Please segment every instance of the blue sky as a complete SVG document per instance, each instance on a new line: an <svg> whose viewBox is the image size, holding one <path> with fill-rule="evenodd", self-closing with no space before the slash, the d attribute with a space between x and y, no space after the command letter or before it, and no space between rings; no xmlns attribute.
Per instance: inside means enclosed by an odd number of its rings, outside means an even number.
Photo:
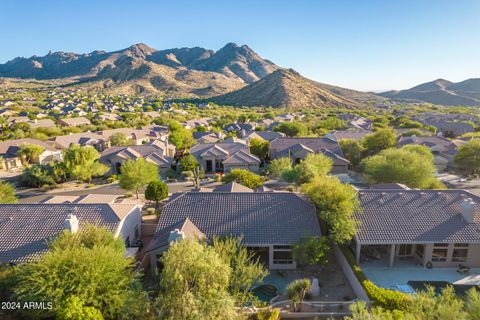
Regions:
<svg viewBox="0 0 480 320"><path fill-rule="evenodd" d="M262 56L281 66L293 68L305 76L317 81L362 90L401 89L438 78L457 81L480 76L480 1L412 0L314 1L253 0L231 1L125 1L121 0L43 1L1 0L0 5L0 64L17 56L45 55L49 50L58 51L88 52L98 49L110 51L124 48L135 43L143 42L157 49L198 46L217 50L228 42L247 44Z"/></svg>

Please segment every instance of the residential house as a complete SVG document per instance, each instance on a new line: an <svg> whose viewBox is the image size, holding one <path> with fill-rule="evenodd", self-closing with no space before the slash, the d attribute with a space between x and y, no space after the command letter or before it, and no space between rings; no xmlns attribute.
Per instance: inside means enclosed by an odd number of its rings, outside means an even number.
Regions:
<svg viewBox="0 0 480 320"><path fill-rule="evenodd" d="M221 142L215 143L201 143L194 145L191 149L189 153L195 156L206 173L223 172L227 172L233 169L247 169L255 172L259 170L260 160L255 156L251 154L248 146L245 141L237 138L230 138Z"/></svg>
<svg viewBox="0 0 480 320"><path fill-rule="evenodd" d="M71 134L62 136L58 136L50 139L54 144L57 147L61 149L66 149L73 144L78 144L81 146L92 146L96 148L100 152L105 151L103 150L107 149L110 145L107 139L106 141L103 136L93 132L82 132L84 133Z"/></svg>
<svg viewBox="0 0 480 320"><path fill-rule="evenodd" d="M30 120L28 117L22 116L18 117L9 117L7 121L10 127L16 124L23 123L25 123L29 125L31 129L44 128L49 128L56 127L56 125L54 121L50 119L38 119Z"/></svg>
<svg viewBox="0 0 480 320"><path fill-rule="evenodd" d="M234 192L189 192L181 194L176 194L164 207L160 217L155 235L147 251L150 255L150 265L154 275L159 265L159 259L173 241L181 239L197 239L209 242L215 236L222 237L226 236L241 237L243 245L253 252L263 264L271 269L295 269L296 265L291 250L292 246L304 237L321 235L319 224L314 206L294 193L278 192L274 193Z"/></svg>
<svg viewBox="0 0 480 320"><path fill-rule="evenodd" d="M204 127L208 130L210 129L210 125L209 122L213 119L209 118L199 118L201 119L196 119L188 120L184 122L184 127L187 129L193 129L197 127Z"/></svg>
<svg viewBox="0 0 480 320"><path fill-rule="evenodd" d="M68 127L75 127L85 125L89 125L91 124L90 120L84 117L76 117L72 118L67 118L59 119L58 122L60 125Z"/></svg>
<svg viewBox="0 0 480 320"><path fill-rule="evenodd" d="M105 113L101 114L96 116L96 117L101 120L104 121L121 121L122 119L123 118L119 115L114 113Z"/></svg>
<svg viewBox="0 0 480 320"><path fill-rule="evenodd" d="M240 136L241 139L243 139L248 142L249 144L252 139L259 139L264 140L270 142L276 139L281 137L285 137L285 134L280 132L270 131L244 131Z"/></svg>
<svg viewBox="0 0 480 320"><path fill-rule="evenodd" d="M255 128L255 124L238 122L234 122L236 123L227 124L229 125L224 126L223 130L227 132L232 132L249 131L253 131Z"/></svg>
<svg viewBox="0 0 480 320"><path fill-rule="evenodd" d="M315 153L320 153L332 159L333 161L332 173L336 174L343 173L347 173L350 162L345 157L337 141L326 137L320 138L295 138L281 137L270 142L270 159L274 159L282 157L290 157L293 163L298 163L305 158L308 154Z"/></svg>
<svg viewBox="0 0 480 320"><path fill-rule="evenodd" d="M398 146L403 146L411 144L427 146L431 151L434 156L433 162L439 171L443 171L448 168L452 168L455 166L454 162L454 158L457 152L457 145L450 140L442 137L434 136L421 136L411 135L413 136L400 137L398 141Z"/></svg>
<svg viewBox="0 0 480 320"><path fill-rule="evenodd" d="M15 264L27 262L37 258L48 250L47 242L65 230L76 233L88 224L93 224L105 227L112 231L116 237L121 237L129 248L141 238L141 209L138 205L101 203L92 204L80 203L62 203L60 204L0 204L0 264Z"/></svg>
<svg viewBox="0 0 480 320"><path fill-rule="evenodd" d="M37 163L47 163L53 161L61 161L62 157L61 149L60 151L49 144L43 141L35 139L29 138L25 138L23 139L19 139L2 142L0 142L1 169L6 170L10 170L23 167L22 161L18 155L18 151L19 151L22 145L29 144L40 146L45 149L42 153L37 159L33 160Z"/></svg>
<svg viewBox="0 0 480 320"><path fill-rule="evenodd" d="M111 136L115 134L120 133L124 134L127 138L131 139L135 145L142 145L142 144L157 140L166 140L168 136L168 128L163 126L155 125L148 125L150 126L145 126L139 129L127 128L123 128L111 129L95 132L102 136L104 140L109 141Z"/></svg>
<svg viewBox="0 0 480 320"><path fill-rule="evenodd" d="M223 139L226 136L221 132L193 132L193 138L199 143L216 143Z"/></svg>
<svg viewBox="0 0 480 320"><path fill-rule="evenodd" d="M135 160L142 157L147 161L153 163L158 166L160 172L164 173L171 168L175 151L175 147L169 143L158 140L150 144L126 146L117 146L111 147L101 153L100 161L110 166L112 174L119 174L121 171L121 167L124 162L128 160Z"/></svg>
<svg viewBox="0 0 480 320"><path fill-rule="evenodd" d="M336 141L343 139L350 139L358 141L362 139L365 136L373 133L374 132L370 130L360 129L349 129L345 130L338 130L332 131L326 134L325 137L330 138Z"/></svg>
<svg viewBox="0 0 480 320"><path fill-rule="evenodd" d="M401 260L401 266L420 264L426 267L457 267L461 265L469 267L480 267L480 197L463 190L362 190L358 192L361 208L355 214L355 220L357 224L357 231L354 239L356 244L356 263L368 260L376 260L391 267Z"/></svg>

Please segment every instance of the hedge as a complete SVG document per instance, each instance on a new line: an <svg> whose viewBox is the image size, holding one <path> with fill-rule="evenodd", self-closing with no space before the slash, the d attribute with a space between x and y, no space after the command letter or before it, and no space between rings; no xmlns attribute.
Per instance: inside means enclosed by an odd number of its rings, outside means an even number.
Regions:
<svg viewBox="0 0 480 320"><path fill-rule="evenodd" d="M342 252L343 252L355 275L365 290L369 298L374 301L376 305L389 310L407 310L408 307L412 299L410 295L398 291L387 289L381 288L377 286L367 278L361 269L360 266L355 263L355 259L351 251L344 247L341 247Z"/></svg>

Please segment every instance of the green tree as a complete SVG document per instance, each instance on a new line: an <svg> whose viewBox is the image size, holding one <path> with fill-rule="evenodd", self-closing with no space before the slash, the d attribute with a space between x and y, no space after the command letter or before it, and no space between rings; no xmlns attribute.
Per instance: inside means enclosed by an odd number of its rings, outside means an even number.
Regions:
<svg viewBox="0 0 480 320"><path fill-rule="evenodd" d="M181 172L191 172L193 176L194 180L194 184L196 188L200 188L200 166L198 160L192 155L186 155L180 160L179 167Z"/></svg>
<svg viewBox="0 0 480 320"><path fill-rule="evenodd" d="M238 315L234 308L234 300L228 292L231 274L230 266L220 257L214 249L196 241L185 239L172 244L167 252L162 256L161 260L163 267L160 279L161 291L157 300L161 319L173 320L182 319L188 320L207 319L237 319Z"/></svg>
<svg viewBox="0 0 480 320"><path fill-rule="evenodd" d="M187 171L192 172L197 168L199 167L199 163L197 159L192 155L186 155L180 160L179 164L179 168L181 172Z"/></svg>
<svg viewBox="0 0 480 320"><path fill-rule="evenodd" d="M385 129L380 129L374 133L366 136L362 139L362 144L365 149L367 154L372 155L377 153L385 149L391 148L396 146L397 141L396 140L396 135L394 130L389 128L383 128Z"/></svg>
<svg viewBox="0 0 480 320"><path fill-rule="evenodd" d="M113 319L117 318L124 314L125 303L133 288L138 288L138 275L133 271L134 263L133 259L125 257L125 247L121 238L116 238L107 229L91 226L87 226L76 233L64 232L54 241L50 244L49 251L33 262L20 265L16 273L16 284L14 291L18 300L22 302L37 301L45 301L52 302L53 310L34 310L28 311L38 316L52 316L56 315L65 319L75 319L84 314L94 319L101 319L98 315L99 311L104 318Z"/></svg>
<svg viewBox="0 0 480 320"><path fill-rule="evenodd" d="M181 150L187 149L194 144L195 140L194 140L192 131L186 129L179 124L177 123L173 123L168 127L170 128L169 141L171 143L178 149Z"/></svg>
<svg viewBox="0 0 480 320"><path fill-rule="evenodd" d="M285 290L285 294L287 298L291 300L294 306L294 312L300 311L301 309L302 308L298 308L298 304L302 303L304 299L306 294L311 288L311 283L310 279L297 279L299 280L295 280L289 284Z"/></svg>
<svg viewBox="0 0 480 320"><path fill-rule="evenodd" d="M3 181L0 181L0 203L4 204L15 203L17 202L16 191L14 187L10 184Z"/></svg>
<svg viewBox="0 0 480 320"><path fill-rule="evenodd" d="M369 184L384 183L401 183L413 188L431 188L434 186L439 186L434 175L436 169L432 162L433 157L429 151L418 146L419 147L406 147L399 149L386 149L375 155L364 159L360 164L366 180Z"/></svg>
<svg viewBox="0 0 480 320"><path fill-rule="evenodd" d="M77 144L74 144L64 151L63 160L65 170L71 178L89 182L95 177L104 175L108 171L109 167L99 162L98 161L100 154L93 146L85 146L83 147Z"/></svg>
<svg viewBox="0 0 480 320"><path fill-rule="evenodd" d="M158 181L159 179L158 167L154 164L145 160L143 157L141 157L135 160L128 160L122 164L121 169L121 173L119 177L119 184L122 189L134 191L138 200L139 197L139 192L141 188L145 186L149 183L153 181Z"/></svg>
<svg viewBox="0 0 480 320"><path fill-rule="evenodd" d="M473 288L466 292L465 310L469 315L469 320L480 320L480 293L475 289Z"/></svg>
<svg viewBox="0 0 480 320"><path fill-rule="evenodd" d="M259 187L263 184L263 181L262 177L248 170L244 169L233 169L223 178L224 182L228 183L232 182L236 182L245 186L252 189Z"/></svg>
<svg viewBox="0 0 480 320"><path fill-rule="evenodd" d="M231 276L229 282L229 292L235 300L237 305L243 305L252 299L251 287L256 283L258 283L268 274L261 263L255 257L254 253L249 251L241 243L241 238L236 238L230 237L222 238L214 237L212 243L212 247L219 256L231 269Z"/></svg>
<svg viewBox="0 0 480 320"><path fill-rule="evenodd" d="M30 164L34 162L38 161L39 157L45 150L45 148L41 146L32 144L22 144L19 149L17 153L17 154L20 158L22 163L26 164Z"/></svg>
<svg viewBox="0 0 480 320"><path fill-rule="evenodd" d="M308 129L306 125L300 122L292 121L294 122L283 122L281 123L277 126L273 128L273 131L281 132L285 134L290 137L304 136L308 133Z"/></svg>
<svg viewBox="0 0 480 320"><path fill-rule="evenodd" d="M128 138L123 132L116 132L118 133L114 133L110 138L110 142L112 146L125 146L132 145L134 144L132 139Z"/></svg>
<svg viewBox="0 0 480 320"><path fill-rule="evenodd" d="M354 168L357 168L361 161L363 157L363 153L365 152L364 148L360 142L356 140L350 139L340 139L338 142L346 159L350 161L350 162Z"/></svg>
<svg viewBox="0 0 480 320"><path fill-rule="evenodd" d="M302 186L302 191L307 194L312 202L316 207L320 218L327 226L330 239L335 243L340 244L346 243L352 239L356 231L354 217L353 218L354 211L360 207L357 193L351 185L342 184L338 178L329 176L319 176L310 182Z"/></svg>
<svg viewBox="0 0 480 320"><path fill-rule="evenodd" d="M301 265L305 265L324 264L328 263L328 257L330 253L331 249L328 237L305 237L293 245L292 251L295 261Z"/></svg>
<svg viewBox="0 0 480 320"><path fill-rule="evenodd" d="M458 168L462 171L468 174L480 174L480 140L475 139L468 142L458 148L458 152L455 156L455 163Z"/></svg>
<svg viewBox="0 0 480 320"><path fill-rule="evenodd" d="M250 152L255 155L262 160L264 160L268 157L269 151L269 146L270 146L268 141L258 138L254 138L250 140Z"/></svg>
<svg viewBox="0 0 480 320"><path fill-rule="evenodd" d="M293 168L293 172L290 173L290 180L293 180L297 185L301 185L312 181L315 177L320 176L327 175L331 171L333 163L332 159L321 154L310 153L299 163Z"/></svg>
<svg viewBox="0 0 480 320"><path fill-rule="evenodd" d="M283 157L272 160L270 163L268 170L270 177L275 178L281 178L283 173L291 171L293 167L292 166L292 160L288 157Z"/></svg>
<svg viewBox="0 0 480 320"><path fill-rule="evenodd" d="M23 186L33 187L37 188L45 186L55 186L57 182L55 178L55 174L54 174L52 166L45 164L36 164L25 168L22 173L20 180Z"/></svg>
<svg viewBox="0 0 480 320"><path fill-rule="evenodd" d="M145 198L146 200L155 201L156 205L157 209L158 207L159 201L161 201L166 198L168 197L168 187L166 183L161 181L151 181L147 186L147 187L145 191Z"/></svg>

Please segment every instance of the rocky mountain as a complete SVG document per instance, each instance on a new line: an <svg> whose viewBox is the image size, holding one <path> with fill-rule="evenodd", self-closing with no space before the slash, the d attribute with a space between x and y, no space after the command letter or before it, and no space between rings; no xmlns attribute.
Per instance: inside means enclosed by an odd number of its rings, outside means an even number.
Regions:
<svg viewBox="0 0 480 320"><path fill-rule="evenodd" d="M382 98L375 95L320 83L310 80L302 76L297 72L291 69L279 69L258 81L236 91L212 98L210 100L217 103L241 106L264 106L296 108L305 107L323 107L330 106L353 107L359 106L362 102L383 100Z"/></svg>
<svg viewBox="0 0 480 320"><path fill-rule="evenodd" d="M113 52L97 51L85 54L79 54L67 52L50 52L44 56L33 56L29 58L16 58L4 64L0 64L0 77L30 78L43 80L48 79L62 79L66 78L75 79L78 83L90 89L104 89L126 93L165 93L174 95L193 96L210 96L227 92L237 89L254 82L278 69L274 63L262 58L246 45L240 46L230 43L217 51L200 48L184 48L164 50L158 50L143 44L137 44L125 49Z"/></svg>
<svg viewBox="0 0 480 320"><path fill-rule="evenodd" d="M434 81L425 83L406 90L385 92L379 94L385 97L398 100L415 101L427 102L435 104L446 105L480 106L480 79L469 79L461 82L455 83L442 79L438 79Z"/></svg>

